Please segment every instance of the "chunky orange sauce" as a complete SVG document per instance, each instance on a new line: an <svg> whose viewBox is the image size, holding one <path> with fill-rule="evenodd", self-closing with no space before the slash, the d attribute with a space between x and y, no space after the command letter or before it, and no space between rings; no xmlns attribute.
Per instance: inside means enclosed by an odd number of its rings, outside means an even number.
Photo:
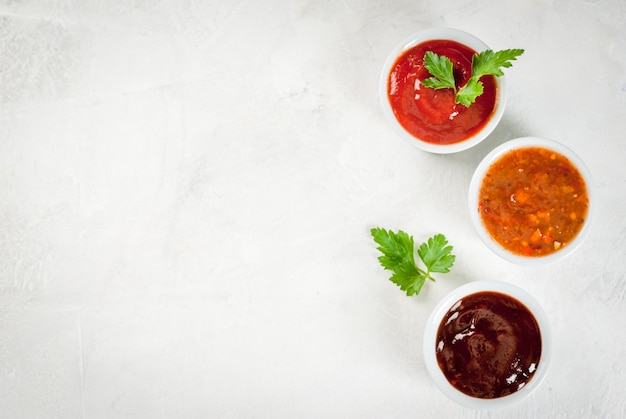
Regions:
<svg viewBox="0 0 626 419"><path fill-rule="evenodd" d="M577 168L564 156L552 150L536 147L529 147L508 152L490 166L484 178L479 193L479 211L484 225L493 239L506 249L518 255L531 256L543 256L556 252L572 241L580 231L586 219L589 203L585 182Z"/></svg>

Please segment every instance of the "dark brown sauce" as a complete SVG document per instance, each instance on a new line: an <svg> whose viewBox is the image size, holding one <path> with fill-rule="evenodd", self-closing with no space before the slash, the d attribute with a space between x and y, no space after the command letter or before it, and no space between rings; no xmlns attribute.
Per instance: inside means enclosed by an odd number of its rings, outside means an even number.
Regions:
<svg viewBox="0 0 626 419"><path fill-rule="evenodd" d="M469 295L455 303L444 317L438 328L436 344L436 353L439 366L449 382L460 391L472 397L488 399L506 396L519 390L530 381L539 364L542 345L539 327L533 315L524 304L512 297L498 292L486 291Z"/></svg>

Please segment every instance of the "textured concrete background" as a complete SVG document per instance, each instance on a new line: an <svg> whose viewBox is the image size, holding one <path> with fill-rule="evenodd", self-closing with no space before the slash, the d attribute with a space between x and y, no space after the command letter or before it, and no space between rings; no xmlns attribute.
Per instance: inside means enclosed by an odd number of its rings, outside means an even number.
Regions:
<svg viewBox="0 0 626 419"><path fill-rule="evenodd" d="M402 1L347 0L341 1L162 1L0 0L0 418L499 418L557 418L626 417L626 334L625 330L626 206L626 3L620 0ZM422 360L421 339L427 315L442 296L460 284L481 279L505 280L525 288L543 304L554 326L555 358L547 380L529 400L504 412L474 412L451 403L431 383ZM454 27L471 32L495 49L526 48L526 52L508 72L509 101L502 123L486 141L471 151L445 157L423 153L398 138L384 119L377 97L379 73L388 52L409 34L430 27ZM526 134L553 138L573 148L586 162L595 178L598 213L590 237L572 257L544 268L522 268L499 259L481 243L472 228L466 208L467 186L476 164L497 144ZM403 295L380 268L369 230L373 226L407 230L421 240L437 232L445 233L455 247L458 261L453 271L412 299Z"/></svg>

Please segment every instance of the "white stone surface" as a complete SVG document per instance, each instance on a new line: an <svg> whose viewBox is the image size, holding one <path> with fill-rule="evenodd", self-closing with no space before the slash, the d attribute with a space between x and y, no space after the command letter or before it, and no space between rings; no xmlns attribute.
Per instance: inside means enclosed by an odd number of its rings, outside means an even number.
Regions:
<svg viewBox="0 0 626 419"><path fill-rule="evenodd" d="M117 1L0 1L0 418L499 418L626 418L626 310L626 169L626 3L620 0L456 0L233 1L151 0ZM422 331L429 312L443 295L461 284L481 279L509 280L530 292L543 304L554 325L555 359L544 385L523 404L503 412L474 412L453 404L436 389L426 373L421 350ZM456 27L477 35L494 49L522 47L527 51L508 72L509 100L504 119L494 133L475 150L447 156L425 154L398 138L382 115L377 96L378 74L389 50L408 35L426 27ZM545 136L566 143L588 163L597 187L598 218L586 243L570 259L542 268L522 268L491 255L473 230L466 210L467 187L474 167L489 150L506 140L525 135ZM458 258L453 272L410 299L386 279L368 230L375 226L406 230L421 239L440 231L451 240Z"/></svg>

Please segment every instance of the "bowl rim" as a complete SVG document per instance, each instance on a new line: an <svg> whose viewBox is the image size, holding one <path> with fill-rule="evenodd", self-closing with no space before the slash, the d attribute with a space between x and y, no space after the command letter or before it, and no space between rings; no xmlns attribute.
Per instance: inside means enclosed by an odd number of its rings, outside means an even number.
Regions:
<svg viewBox="0 0 626 419"><path fill-rule="evenodd" d="M468 208L473 225L483 243L492 251L507 261L524 266L541 266L564 258L572 254L584 241L588 235L595 216L594 191L591 174L584 162L572 149L557 141L545 138L533 136L526 136L513 139L506 142L495 148L484 157L475 170L470 182L468 194ZM507 152L528 147L537 147L552 150L565 156L578 170L585 182L588 196L588 207L586 219L581 230L571 242L556 252L543 256L522 256L508 251L492 238L484 226L478 211L478 194L483 177L492 164Z"/></svg>
<svg viewBox="0 0 626 419"><path fill-rule="evenodd" d="M530 293L519 287L504 281L482 280L467 283L453 290L440 300L431 313L424 329L423 346L424 361L429 375L439 389L450 399L460 405L477 410L498 409L509 407L518 404L535 392L547 376L551 363L553 347L551 326L547 315L540 303ZM436 338L438 327L444 316L455 303L464 297L483 291L488 292L498 292L512 297L524 304L535 318L539 326L542 344L542 349L539 363L531 380L521 389L514 393L503 397L491 399L483 399L469 396L452 386L439 367L436 357Z"/></svg>
<svg viewBox="0 0 626 419"><path fill-rule="evenodd" d="M505 76L496 77L496 101L494 110L489 120L481 130L472 136L456 143L444 145L434 144L417 138L404 129L397 119L389 102L387 90L389 74L393 65L402 52L422 42L435 39L446 39L461 43L479 52L490 48L484 42L475 36L465 31L453 28L428 28L415 33L405 38L393 48L387 57L380 74L379 85L379 99L386 118L391 124L395 132L402 138L414 146L424 151L437 154L449 154L466 150L480 143L491 134L502 118L506 107L507 97L506 80Z"/></svg>

